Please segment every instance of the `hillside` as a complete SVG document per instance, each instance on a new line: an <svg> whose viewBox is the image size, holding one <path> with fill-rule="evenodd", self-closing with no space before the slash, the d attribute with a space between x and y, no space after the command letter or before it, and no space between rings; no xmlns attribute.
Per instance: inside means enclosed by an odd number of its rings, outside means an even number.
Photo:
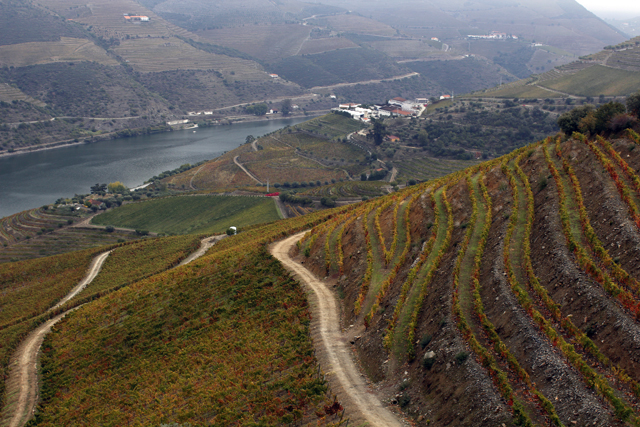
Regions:
<svg viewBox="0 0 640 427"><path fill-rule="evenodd" d="M567 140L550 138L488 163L357 207L311 230L297 246L305 266L321 277L329 277L343 300L344 325L357 325L347 333L367 375L383 389L397 390L396 400L415 420L430 420L431 425L494 425L506 417L541 425L586 425L636 425L638 418L637 406L640 395L638 360L638 238L640 190L637 173L640 166L637 134L614 140L590 140L578 134Z"/></svg>
<svg viewBox="0 0 640 427"><path fill-rule="evenodd" d="M200 262L153 275L175 264L194 243L194 236L124 245L116 249L84 299L100 298L65 319L45 341L43 398L33 425L96 424L107 418L114 423L248 423L253 422L314 424L324 413L327 385L344 405L350 399L331 374L327 384L317 374L317 364L309 336L309 314L302 290L267 252L264 245L307 229L291 253L335 293L342 310L343 341L353 348L359 364L386 406L400 410L417 425L592 425L636 425L639 419L640 363L637 354L640 318L638 257L640 217L640 136L631 131L614 138L551 137L489 162L370 201L248 229L215 245ZM19 271L30 272L29 287L48 288L43 276L54 262L62 281L30 316L36 315L71 283L98 249L48 259L0 265L4 286L13 287L25 280ZM10 326L0 330L15 342L30 325L7 311ZM345 405L347 416L360 416ZM332 370L322 358L322 371ZM338 421L328 416L322 422Z"/></svg>
<svg viewBox="0 0 640 427"><path fill-rule="evenodd" d="M191 251L199 239L194 235L121 246L112 251L97 277L69 307L97 299L85 313L82 309L68 318L45 345L45 372L42 406L32 424L103 423L106 418L115 423L213 422L223 424L258 422L270 424L296 421L316 425L338 425L344 415L341 406L327 394L328 388L318 370L309 334L309 314L302 290L265 251L263 244L280 237L284 226L293 230L305 229L326 218L326 213L245 231L242 235L222 241L201 261L169 271ZM55 288L47 290L53 295L76 281L94 253L86 252L0 266L3 289L11 289L21 285L37 294L54 278L58 279ZM28 330L62 310L23 320L14 310L5 316L13 316L12 325L2 324L2 392L6 379L5 371L10 353ZM77 342L64 327L84 329L84 344L93 343L102 349L97 352L85 346L59 357L52 352ZM92 333L85 314L101 312L104 307L113 314L125 309L130 320L102 323L112 315L98 314L96 328ZM38 309L43 311L56 299L52 296L41 300ZM65 399L75 395L88 404L78 407ZM34 296L26 294L14 301L29 305ZM148 307L150 311L133 315L132 307ZM61 384L73 387L62 394L56 391ZM43 278L44 271L55 272L55 276ZM112 341L115 330L122 340ZM131 380L113 382L115 376ZM3 413L4 421L9 414L8 406ZM69 383L68 373L76 378Z"/></svg>
<svg viewBox="0 0 640 427"><path fill-rule="evenodd" d="M626 96L640 90L640 79L637 74L640 69L640 38L637 37L613 46L607 46L605 50L581 58L577 61L557 67L547 72L540 74L499 87L475 93L474 96L486 96L502 98L508 97L525 98L555 98L559 96L577 98L591 98L601 96Z"/></svg>
<svg viewBox="0 0 640 427"><path fill-rule="evenodd" d="M543 73L607 46L623 42L625 37L573 1L526 2L511 6L484 0L462 4L403 1L391 7L354 0L332 4L312 4L296 1L243 0L236 2L99 0L87 6L71 0L26 3L12 0L2 2L0 45L0 102L11 113L0 118L0 151L23 151L47 144L55 145L167 130L166 122L189 117L189 112L208 111L207 117L198 117L203 125L253 117L242 107L258 102L277 103L292 97L300 108L294 115L307 111L326 111L340 102L379 102L399 96L409 99L486 89L537 73ZM634 58L612 58L613 66L633 73ZM549 96L549 92L571 90L564 81L535 91ZM627 89L617 86L615 90L587 89L585 93L619 94ZM337 96L336 102L321 99L313 94ZM617 81L626 74L612 76Z"/></svg>

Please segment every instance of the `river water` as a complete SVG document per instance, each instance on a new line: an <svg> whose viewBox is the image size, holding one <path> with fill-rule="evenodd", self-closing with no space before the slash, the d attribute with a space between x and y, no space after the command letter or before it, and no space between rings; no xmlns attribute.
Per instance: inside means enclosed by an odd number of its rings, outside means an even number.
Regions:
<svg viewBox="0 0 640 427"><path fill-rule="evenodd" d="M248 135L260 136L289 125L293 125L309 119L308 117L253 122L197 129L195 133L191 130L186 130L72 146L0 158L0 218L25 210L52 203L58 198L89 193L93 184L120 181L131 188L164 171L175 169L185 163L193 164L206 159L212 159L243 144Z"/></svg>

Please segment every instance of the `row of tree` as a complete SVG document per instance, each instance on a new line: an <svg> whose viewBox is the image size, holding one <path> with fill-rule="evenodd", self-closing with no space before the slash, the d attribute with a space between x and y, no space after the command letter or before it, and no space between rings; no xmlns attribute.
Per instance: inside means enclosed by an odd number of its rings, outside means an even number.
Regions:
<svg viewBox="0 0 640 427"><path fill-rule="evenodd" d="M618 132L628 128L632 128L638 124L638 117L640 117L640 91L627 98L626 105L619 102L611 102L604 104L597 108L592 105L585 105L574 109L561 115L558 119L558 124L563 132L568 135L578 132L591 135L600 134L607 132Z"/></svg>

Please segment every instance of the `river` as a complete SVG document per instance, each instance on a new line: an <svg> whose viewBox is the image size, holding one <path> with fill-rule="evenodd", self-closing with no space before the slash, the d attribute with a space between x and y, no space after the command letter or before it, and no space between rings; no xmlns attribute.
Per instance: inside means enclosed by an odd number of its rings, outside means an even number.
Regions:
<svg viewBox="0 0 640 427"><path fill-rule="evenodd" d="M130 188L141 184L146 180L164 171L175 169L185 163L193 164L206 159L212 159L243 144L248 135L263 135L289 125L293 125L309 119L310 117L294 118L251 122L197 129L195 133L191 130L185 130L144 136L103 141L91 144L76 145L0 158L0 218L25 210L52 203L58 198L89 193L91 186L97 183L107 183L120 181Z"/></svg>

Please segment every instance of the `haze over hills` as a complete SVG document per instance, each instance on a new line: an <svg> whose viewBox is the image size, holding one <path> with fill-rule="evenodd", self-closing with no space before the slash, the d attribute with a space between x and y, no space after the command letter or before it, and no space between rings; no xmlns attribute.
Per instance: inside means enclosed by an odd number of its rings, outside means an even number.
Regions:
<svg viewBox="0 0 640 427"><path fill-rule="evenodd" d="M581 98L588 100L595 97L616 96L627 96L640 90L640 37L636 37L627 41L611 46L607 46L603 51L582 57L578 60L541 74L537 74L521 80L502 86L475 93L474 96L537 98Z"/></svg>
<svg viewBox="0 0 640 427"><path fill-rule="evenodd" d="M282 99L293 98L303 111L326 111L339 101L380 102L399 95L407 98L436 96L486 88L573 61L577 55L596 52L606 45L620 43L624 37L573 1L521 2L516 7L504 2L446 3L404 2L390 6L383 2L311 3L292 1L274 3L264 0L244 0L239 2L103 1L86 4L71 0L47 2L8 0L2 2L0 50L0 101L4 101L0 137L0 150L7 151L50 143L79 141L166 130L168 120L185 117L189 111L210 111L209 122L232 117L248 117L243 105L271 100L277 107ZM124 14L146 16L148 21L125 20ZM338 96L336 102L324 97L330 94Z"/></svg>

